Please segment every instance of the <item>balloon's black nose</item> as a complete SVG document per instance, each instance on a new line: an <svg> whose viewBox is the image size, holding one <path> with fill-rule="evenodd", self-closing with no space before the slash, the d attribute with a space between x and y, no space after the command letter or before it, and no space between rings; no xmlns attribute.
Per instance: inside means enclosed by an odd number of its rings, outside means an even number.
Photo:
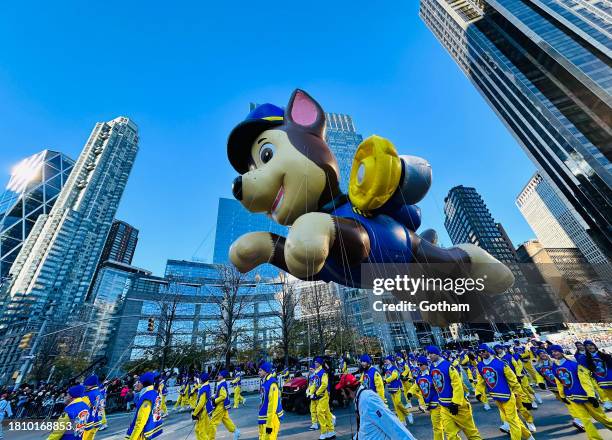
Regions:
<svg viewBox="0 0 612 440"><path fill-rule="evenodd" d="M237 200L242 200L242 195L243 197L242 190L242 176L238 176L238 177L234 179L232 186L232 192L234 196Z"/></svg>

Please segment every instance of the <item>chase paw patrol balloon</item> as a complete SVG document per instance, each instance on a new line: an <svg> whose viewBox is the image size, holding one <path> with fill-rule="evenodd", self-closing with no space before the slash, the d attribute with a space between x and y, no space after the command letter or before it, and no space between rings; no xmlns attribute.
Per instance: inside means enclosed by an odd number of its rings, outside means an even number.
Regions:
<svg viewBox="0 0 612 440"><path fill-rule="evenodd" d="M300 89L294 91L285 110L269 103L258 106L230 132L227 148L229 161L239 174L233 185L233 194L247 210L256 213L266 213L278 223L291 226L287 238L268 232L254 232L243 235L232 244L229 251L231 262L242 272L247 272L264 263L270 263L300 279L330 281L354 287L369 287L361 285L361 263L443 263L468 268L471 277L486 277L488 290L503 291L513 284L514 278L510 270L483 250L473 244L462 244L449 249L436 246L436 233L430 230L417 234L421 219L420 210L415 204L425 196L431 184L431 167L426 160L412 156L400 156L390 141L378 136L372 136L363 141L356 152L351 171L348 196L340 191L338 163L325 140L326 116L319 103Z"/></svg>

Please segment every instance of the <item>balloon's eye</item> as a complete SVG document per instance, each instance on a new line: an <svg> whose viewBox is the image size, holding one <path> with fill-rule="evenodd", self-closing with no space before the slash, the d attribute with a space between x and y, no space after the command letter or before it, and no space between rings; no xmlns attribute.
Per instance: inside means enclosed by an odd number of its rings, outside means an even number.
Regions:
<svg viewBox="0 0 612 440"><path fill-rule="evenodd" d="M272 158L274 154L275 150L275 146L270 143L266 143L260 147L260 158L263 163L265 163L269 162Z"/></svg>

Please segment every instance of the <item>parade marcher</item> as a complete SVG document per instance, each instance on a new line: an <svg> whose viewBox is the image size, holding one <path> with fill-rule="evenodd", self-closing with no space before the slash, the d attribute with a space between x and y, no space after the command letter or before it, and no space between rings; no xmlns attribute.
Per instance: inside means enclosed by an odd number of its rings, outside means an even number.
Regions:
<svg viewBox="0 0 612 440"><path fill-rule="evenodd" d="M84 384L86 388L85 394L85 398L89 400L90 410L89 418L85 428L85 431L83 435L83 440L93 440L98 430L102 423L102 396L99 387L99 379L97 375L91 375L85 379Z"/></svg>
<svg viewBox="0 0 612 440"><path fill-rule="evenodd" d="M175 403L174 408L177 409L181 410L183 407L188 406L188 401L189 387L187 383L188 382L184 382L180 385L179 390L179 394L176 402Z"/></svg>
<svg viewBox="0 0 612 440"><path fill-rule="evenodd" d="M101 431L107 429L106 406L107 391L108 381L104 381L104 382L100 387L100 393L101 397L100 404L101 423L98 430Z"/></svg>
<svg viewBox="0 0 612 440"><path fill-rule="evenodd" d="M167 396L168 392L166 375L163 375L159 380L157 392L161 395L162 400L161 403L161 411L162 417L167 417L168 413L167 406Z"/></svg>
<svg viewBox="0 0 612 440"><path fill-rule="evenodd" d="M402 385L399 371L395 363L395 359L393 355L390 355L385 358L384 365L384 382L385 382L393 404L394 411L401 422L405 423L414 424L414 419L412 413L402 404Z"/></svg>
<svg viewBox="0 0 612 440"><path fill-rule="evenodd" d="M235 376L231 383L233 386L234 408L238 408L241 403L246 405L246 399L242 396L241 391L241 382L243 374L240 368L236 366L235 372Z"/></svg>
<svg viewBox="0 0 612 440"><path fill-rule="evenodd" d="M310 405L311 425L308 430L318 430L319 428L317 410L317 403L318 401L315 396L315 392L317 387L315 379L315 366L313 361L309 366L308 385L306 391L306 396L310 401Z"/></svg>
<svg viewBox="0 0 612 440"><path fill-rule="evenodd" d="M2 423L5 417L9 417L9 418L13 416L13 414L10 402L7 399L7 394L2 394L0 397L0 439L4 438L3 434Z"/></svg>
<svg viewBox="0 0 612 440"><path fill-rule="evenodd" d="M82 439L85 428L89 418L89 411L90 409L88 400L84 397L85 393L85 387L81 385L75 385L68 389L65 401L66 405L62 414L57 421L57 429L50 434L47 440L78 440Z"/></svg>
<svg viewBox="0 0 612 440"><path fill-rule="evenodd" d="M218 375L217 380L216 389L213 400L214 409L211 418L209 434L210 440L214 440L215 439L218 426L222 423L230 433L233 433L233 439L236 440L240 437L240 431L235 425L231 419L228 411L231 406L229 397L228 386L226 380L228 374L227 370L221 370Z"/></svg>
<svg viewBox="0 0 612 440"><path fill-rule="evenodd" d="M530 359L526 364L523 360L521 356L525 354L525 349L521 346L515 346L514 351L512 355L516 361L516 374L524 393L532 403L533 409L537 408L537 405L543 403L541 398L534 390L531 386L530 379L530 375L529 377L524 365L529 365L533 369Z"/></svg>
<svg viewBox="0 0 612 440"><path fill-rule="evenodd" d="M516 376L509 366L501 360L496 357L492 349L487 344L481 344L478 349L482 361L478 363L477 367L480 374L479 380L484 381L490 394L498 407L503 424L501 430L510 434L511 440L534 439L530 431L523 424L518 415L517 406L519 401L515 396L521 396L523 392L522 388Z"/></svg>
<svg viewBox="0 0 612 440"><path fill-rule="evenodd" d="M441 406L441 416L445 434L451 439L456 439L461 430L469 440L481 440L481 437L474 423L473 416L470 403L465 397L462 378L459 372L448 360L442 358L441 353L439 348L435 346L428 346L426 350L432 364L430 368L431 376L434 387L438 395Z"/></svg>
<svg viewBox="0 0 612 440"><path fill-rule="evenodd" d="M385 404L387 404L384 389L384 383L383 379L381 375L378 371L372 364L372 358L367 354L363 354L360 359L362 370L361 378L361 382L366 388L371 390L377 393Z"/></svg>
<svg viewBox="0 0 612 440"><path fill-rule="evenodd" d="M189 393L188 396L189 405L193 411L193 409L195 409L197 403L197 399L198 395L199 385L198 381L194 378L190 381Z"/></svg>
<svg viewBox="0 0 612 440"><path fill-rule="evenodd" d="M209 381L209 375L203 372L200 376L201 385L198 391L197 403L195 408L192 412L192 419L196 421L195 432L196 436L196 440L208 440L210 427L210 419L213 409L213 405L211 399L211 389Z"/></svg>
<svg viewBox="0 0 612 440"><path fill-rule="evenodd" d="M333 418L330 407L330 385L328 373L323 368L324 360L320 357L316 357L314 360L315 371L314 372L314 379L315 383L314 398L317 402L317 419L320 426L321 436L320 434L319 440L336 438L336 434L334 429Z"/></svg>
<svg viewBox="0 0 612 440"><path fill-rule="evenodd" d="M585 365L591 372L596 384L598 393L601 399L604 403L604 409L607 411L612 409L612 357L610 354L600 351L595 343L590 340L585 340L584 344L586 351Z"/></svg>
<svg viewBox="0 0 612 440"><path fill-rule="evenodd" d="M277 380L273 373L273 366L268 362L263 362L260 367L258 373L261 380L260 393L260 405L258 417L259 433L259 440L277 440L280 428L280 422L283 416L283 411L281 401L281 397Z"/></svg>
<svg viewBox="0 0 612 440"><path fill-rule="evenodd" d="M163 421L161 415L161 397L154 388L155 376L153 372L144 372L138 379L134 386L135 391L139 392L139 397L136 403L136 411L133 419L126 433L126 440L149 440L158 436L162 433Z"/></svg>
<svg viewBox="0 0 612 440"><path fill-rule="evenodd" d="M586 349L584 345L581 341L576 341L575 344L576 350L574 354L575 361L584 366L586 363Z"/></svg>
<svg viewBox="0 0 612 440"><path fill-rule="evenodd" d="M444 433L438 395L434 387L430 373L428 359L424 356L419 356L417 359L417 363L421 371L419 375L415 378L415 382L410 389L410 394L415 394L419 393L422 396L430 415L433 433L433 440L444 440Z"/></svg>
<svg viewBox="0 0 612 440"><path fill-rule="evenodd" d="M575 407L571 402L565 401L560 397L555 376L553 371L555 362L550 357L546 351L542 349L538 349L537 353L538 360L534 367L537 373L536 380L539 387L543 390L548 389L554 395L557 400L565 404L566 407L573 420L572 421L573 426L584 432L584 426L582 422L578 417Z"/></svg>
<svg viewBox="0 0 612 440"><path fill-rule="evenodd" d="M400 423L398 419L388 408L385 402L380 398L379 394L371 389L366 388L363 383L360 385L347 383L343 391L350 400L354 400L357 425L357 434L354 435L353 440L416 440L404 424Z"/></svg>
<svg viewBox="0 0 612 440"><path fill-rule="evenodd" d="M408 363L404 358L403 353L397 351L395 361L397 367L400 374L400 379L402 383L402 392L406 401L406 407L411 409L412 405L408 396L412 383L411 384L412 377Z"/></svg>
<svg viewBox="0 0 612 440"><path fill-rule="evenodd" d="M603 424L607 429L612 430L612 421L603 412L595 395L595 391L587 368L575 361L566 358L563 351L562 347L558 345L550 345L549 350L553 358L557 361L554 366L553 371L556 378L558 391L561 398L566 400L575 406L576 413L582 422L584 426L587 436L591 440L603 440L591 420L594 419Z"/></svg>

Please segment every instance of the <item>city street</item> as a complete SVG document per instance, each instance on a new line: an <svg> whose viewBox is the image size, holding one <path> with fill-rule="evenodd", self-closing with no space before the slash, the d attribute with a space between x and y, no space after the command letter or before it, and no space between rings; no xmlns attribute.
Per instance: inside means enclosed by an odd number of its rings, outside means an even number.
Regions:
<svg viewBox="0 0 612 440"><path fill-rule="evenodd" d="M537 440L551 439L586 439L586 435L573 428L564 406L547 393L541 393L544 402L534 413L535 421L538 431L534 436ZM230 415L241 431L241 439L248 440L258 439L257 422L257 408L259 399L254 395L247 395L247 402L246 406L230 411ZM164 433L159 439L188 440L196 440L189 411L170 415L164 425ZM315 440L319 435L307 429L310 424L309 417L286 412L279 437L300 440ZM502 440L510 437L497 430L500 423L498 412L494 406L491 411L485 412L480 404L474 404L475 420L483 439L493 439ZM96 440L122 440L133 414L112 414L108 421L108 429L97 434ZM337 438L344 440L350 439L355 431L355 418L351 408L340 410L333 411L337 418ZM415 424L409 428L418 440L430 440L432 435L429 416L415 411ZM5 430L7 439L29 440L45 438L43 433L12 433ZM231 435L221 425L215 438L225 440L232 439ZM612 439L612 433L604 429L600 424L596 424L602 437L606 439Z"/></svg>

